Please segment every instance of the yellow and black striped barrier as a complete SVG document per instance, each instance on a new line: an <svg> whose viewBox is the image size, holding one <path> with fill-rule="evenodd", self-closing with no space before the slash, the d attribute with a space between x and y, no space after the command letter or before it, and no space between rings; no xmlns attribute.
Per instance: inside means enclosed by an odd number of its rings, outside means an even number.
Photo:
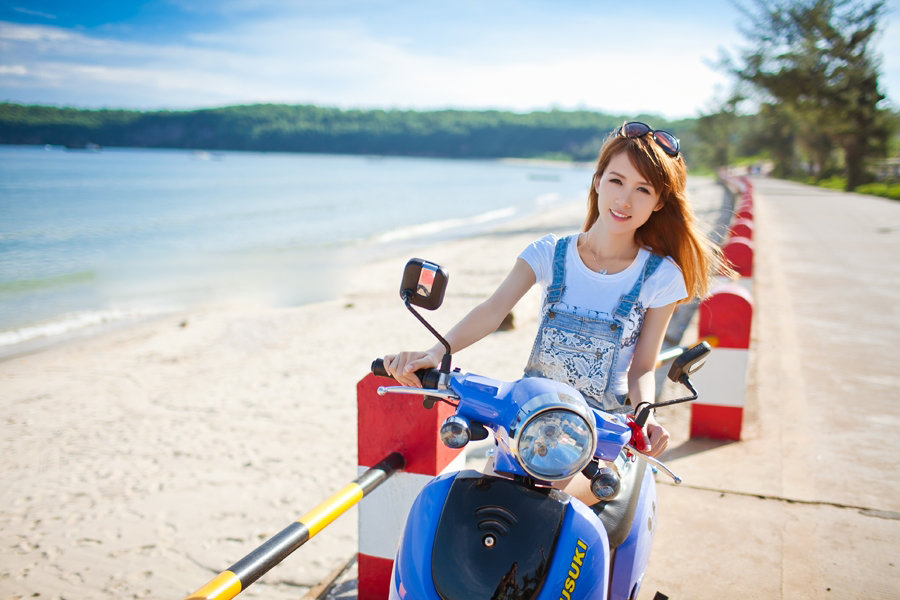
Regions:
<svg viewBox="0 0 900 600"><path fill-rule="evenodd" d="M328 499L269 539L249 554L218 575L185 599L187 600L227 600L233 598L364 497L405 465L404 457L395 451Z"/></svg>

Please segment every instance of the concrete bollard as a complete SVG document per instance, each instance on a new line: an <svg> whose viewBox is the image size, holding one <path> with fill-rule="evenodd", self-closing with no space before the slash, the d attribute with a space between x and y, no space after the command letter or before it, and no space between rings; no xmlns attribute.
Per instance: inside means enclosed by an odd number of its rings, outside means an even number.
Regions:
<svg viewBox="0 0 900 600"><path fill-rule="evenodd" d="M743 286L730 282L718 285L700 305L698 334L701 339L707 339L714 348L705 366L692 377L701 397L691 405L690 437L705 437L719 439L740 440L741 433L749 356L750 335L753 307L750 294Z"/></svg>
<svg viewBox="0 0 900 600"><path fill-rule="evenodd" d="M726 183L732 190L736 190L735 218L740 219L753 220L753 205L754 201L753 192L753 185L749 178L745 177L728 179Z"/></svg>
<svg viewBox="0 0 900 600"><path fill-rule="evenodd" d="M732 222L729 228L728 236L729 238L736 237L742 237L752 241L753 237L753 221L749 219L735 218Z"/></svg>
<svg viewBox="0 0 900 600"><path fill-rule="evenodd" d="M753 220L753 200L752 196L745 192L742 196L741 200L736 209L734 217L742 219Z"/></svg>
<svg viewBox="0 0 900 600"><path fill-rule="evenodd" d="M463 468L465 457L461 451L448 448L440 442L437 432L444 420L455 411L448 404L439 402L431 409L425 409L422 404L423 396L392 394L378 396L378 386L398 385L396 381L369 374L357 383L358 429L358 465L361 473L391 452L399 452L405 458L406 466L360 502L358 517L359 546L358 563L358 600L383 600L388 598L393 561L408 513L419 491L434 477L444 471Z"/></svg>
<svg viewBox="0 0 900 600"><path fill-rule="evenodd" d="M731 264L737 273L743 278L752 278L753 274L753 243L749 238L740 236L734 236L725 241L722 246L722 250L725 257Z"/></svg>
<svg viewBox="0 0 900 600"><path fill-rule="evenodd" d="M697 388L701 391L701 398L691 406L690 436L740 440L746 389L753 307L752 296L752 284L754 255L753 240L753 205L752 182L746 178L737 178L726 182L733 189L738 190L740 200L729 230L729 236L722 246L723 254L740 276L737 282L723 281L714 287L710 296L702 301L699 308L698 336L709 341L715 348L705 366L694 377Z"/></svg>

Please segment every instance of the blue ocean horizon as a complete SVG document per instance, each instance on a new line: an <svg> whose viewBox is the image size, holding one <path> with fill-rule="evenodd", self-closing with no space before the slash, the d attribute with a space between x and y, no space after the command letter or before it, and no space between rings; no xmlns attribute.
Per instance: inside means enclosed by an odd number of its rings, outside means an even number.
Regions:
<svg viewBox="0 0 900 600"><path fill-rule="evenodd" d="M0 357L35 339L63 335L88 327L182 310L206 303L246 298L274 306L292 306L335 298L341 293L341 275L347 265L405 252L434 241L477 234L502 223L586 197L592 168L584 165L477 160L238 152L207 153L184 150L114 149L70 151L59 147L0 146Z"/></svg>

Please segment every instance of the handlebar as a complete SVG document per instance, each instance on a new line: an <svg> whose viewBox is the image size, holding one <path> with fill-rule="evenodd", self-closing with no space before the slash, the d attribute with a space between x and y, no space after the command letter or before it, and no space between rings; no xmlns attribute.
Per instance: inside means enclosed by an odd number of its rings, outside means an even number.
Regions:
<svg viewBox="0 0 900 600"><path fill-rule="evenodd" d="M441 373L439 369L435 368L418 369L415 373L423 384L423 389L438 389L439 382ZM374 360L371 366L371 372L377 376L393 378L384 368L383 359L379 358Z"/></svg>

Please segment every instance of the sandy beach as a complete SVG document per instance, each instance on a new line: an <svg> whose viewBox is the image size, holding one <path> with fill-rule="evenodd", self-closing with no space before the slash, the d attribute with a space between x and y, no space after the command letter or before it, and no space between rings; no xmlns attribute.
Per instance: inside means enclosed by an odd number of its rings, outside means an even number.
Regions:
<svg viewBox="0 0 900 600"><path fill-rule="evenodd" d="M299 307L231 306L205 307L80 339L0 362L0 453L0 546L0 598L177 598L185 596L356 477L356 382L365 375L372 359L394 350L430 346L430 335L404 310L397 293L405 256L361 266L348 277L347 291L337 300ZM579 229L585 208L580 201L496 229L485 235L424 247L416 254L445 266L451 273L446 305L433 315L432 324L444 331L496 287L527 243L548 232L567 233ZM352 509L243 593L241 598L298 599L356 552L356 512ZM540 297L533 289L515 310L515 329L497 333L456 356L456 366L501 378L518 379L534 336ZM705 222L715 222L724 192L709 178L691 178L690 187L696 211Z"/></svg>

